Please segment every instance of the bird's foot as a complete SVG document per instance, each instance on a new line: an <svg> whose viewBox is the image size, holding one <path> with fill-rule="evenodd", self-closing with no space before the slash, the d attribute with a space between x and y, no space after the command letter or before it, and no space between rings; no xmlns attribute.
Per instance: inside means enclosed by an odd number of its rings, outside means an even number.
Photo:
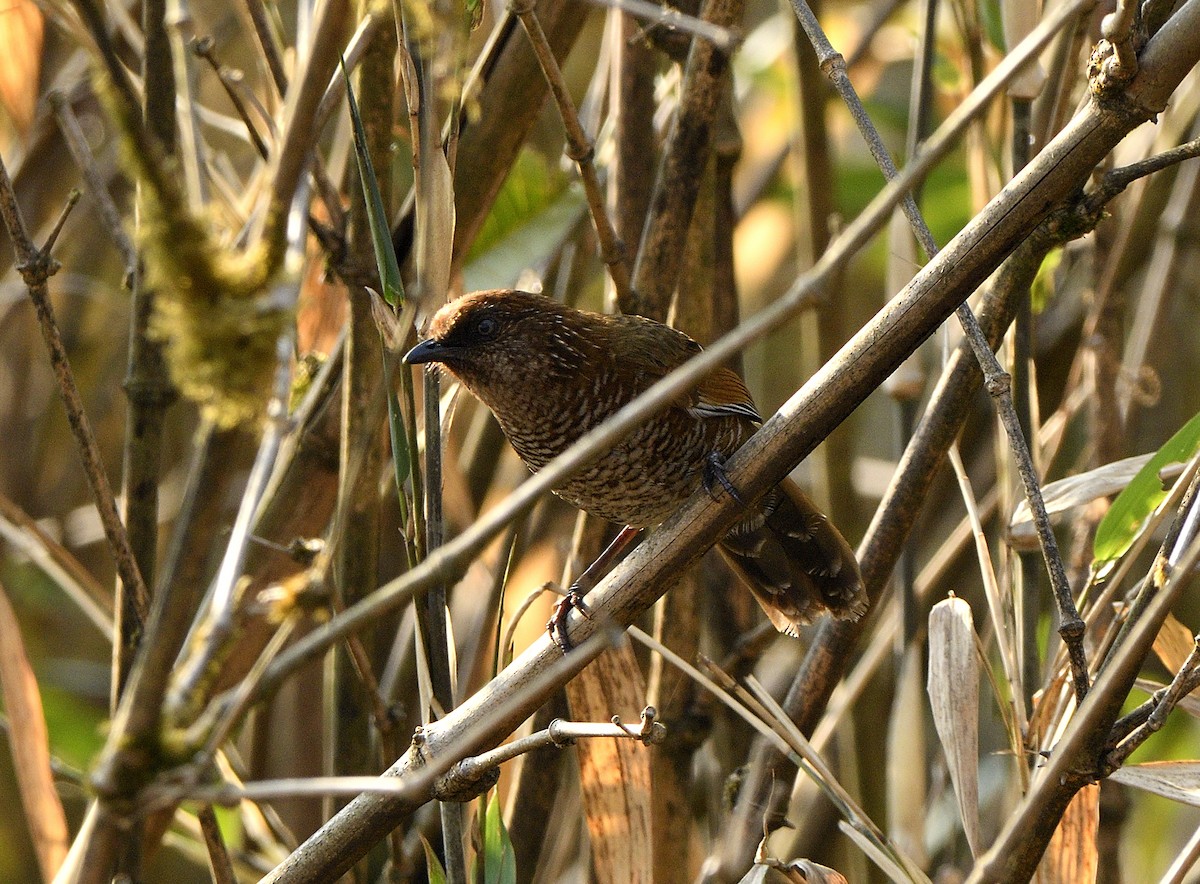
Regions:
<svg viewBox="0 0 1200 884"><path fill-rule="evenodd" d="M573 647L567 629L567 619L572 608L577 609L586 619L591 619L591 612L584 600L583 593L577 583L571 586L563 598L556 603L546 627L551 639L565 656Z"/></svg>
<svg viewBox="0 0 1200 884"><path fill-rule="evenodd" d="M713 451L706 457L703 474L703 484L706 491L715 498L714 490L717 485L721 486L731 498L744 508L746 504L743 498L729 479L725 469L726 457L719 452Z"/></svg>

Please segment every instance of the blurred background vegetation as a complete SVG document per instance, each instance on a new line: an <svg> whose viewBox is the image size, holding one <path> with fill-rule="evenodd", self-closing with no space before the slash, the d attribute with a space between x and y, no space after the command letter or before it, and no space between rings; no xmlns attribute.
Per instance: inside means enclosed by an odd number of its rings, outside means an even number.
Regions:
<svg viewBox="0 0 1200 884"><path fill-rule="evenodd" d="M200 690L199 702L239 681L281 618L298 632L403 572L436 543L418 535L420 484L407 477L398 502L381 391L386 371L364 286L381 291L344 94L337 85L331 117L306 142L322 158L309 235L282 273L295 301L285 304L297 421L281 431L304 451L279 454L246 553L237 631ZM1068 714L1047 579L1037 556L1008 542L1020 487L990 402L979 393L960 442L1006 611L991 617L962 496L948 466L933 480L897 586L872 613L852 662L854 698L824 744L839 778L875 822L935 881L960 881L973 862L926 695L901 677L908 665L924 673L928 607L952 593L968 602L999 697L979 675L979 825L985 848L1004 824L1023 788L1017 767L1035 767L1045 732L1015 746L1006 725L1008 697ZM1156 450L1200 411L1195 159L1139 182L1111 203L1097 230L1050 253L1032 290L1031 350L1001 353L1030 391L1035 464L1048 483ZM182 246L144 183L138 227L137 140L117 122L84 4L11 0L0 13L0 150L33 241L43 242L74 187L85 192L57 239L49 296L111 486L119 490L130 437L126 391L131 337L158 344L135 319L129 267L93 189L98 182L149 263ZM730 88L717 107L712 160L693 170L702 182L670 317L707 343L782 295L884 183L851 117L822 78L788 5L749 0L741 12ZM88 805L86 778L109 734L113 639L92 621L111 618L115 567L9 238L0 234L0 584L14 610L45 716L58 793L73 837ZM431 249L451 262L450 293L518 285L595 309L616 308L576 166L565 157L562 119L542 88L506 96L461 91L464 75L502 39L526 40L503 6L487 3L469 34L456 7L403 3L430 100L424 125L437 137L460 107L462 136L453 179L458 215ZM314 12L290 5L198 0L168 3L169 63L145 61L144 9L111 2L103 11L108 42L144 97L142 71L173 73L175 159L162 161L209 238L190 247L242 254L264 225L288 110L256 35L255 14L264 18L287 76L300 79ZM244 780L380 772L404 749L422 715L412 609L381 618L358 649L376 670L369 680L340 651L300 670L234 727L232 765ZM589 138L619 233L634 257L659 151L679 99L687 33L569 0L539 8ZM1007 45L999 0L825 2L820 20L897 164L1003 59ZM538 638L555 597L535 591L599 541L600 525L575 542L575 511L549 497L481 555L449 593L459 703L487 683L497 662ZM637 649L643 700L617 712L630 721L647 702L659 707L676 742L638 752L666 752L681 771L672 841L654 839L655 863L643 880L737 880L746 868L714 866L752 732L697 688L671 680L654 654ZM271 364L266 366L259 413L233 430L214 426L211 403L173 394L163 417L153 558L160 576L172 541L194 561L195 595L216 577L264 430ZM1109 5L1089 9L1042 57L1044 80L1029 96L1001 96L922 186L918 202L938 243L947 243L1086 98L1085 60ZM952 322L901 368L904 382L880 389L796 472L854 545L862 538L959 328ZM745 350L741 366L761 412L770 415L919 269L923 259L900 224L844 264L821 303ZM392 8L362 4L333 27L340 50L365 20L370 43L354 81L407 287L418 294L411 199L439 199L413 175L418 114L407 106ZM531 764L506 766L497 791L508 810L519 881L621 880L603 858L601 813L582 804L580 779L597 775L568 748L543 761L540 802L528 797ZM1105 781L1086 853L1101 881L1185 879L1200 814L1186 803ZM685 600L643 623L652 632L686 606L696 615L696 642L681 653L729 660L782 694L809 644L753 631L761 616L712 555L670 597ZM442 388L446 439L442 496L447 537L461 532L526 476L484 409ZM218 810L237 879L256 880L329 819L337 802L306 796ZM785 860L808 856L855 880L884 880L802 774L788 815L796 830L774 836L767 853ZM196 802L181 803L158 850L145 834L144 880L211 880ZM424 836L444 858L437 811L422 809L356 869L356 880L425 880ZM40 871L10 753L0 753L0 881L35 880ZM1195 137L1200 96L1193 71L1159 119L1122 141L1108 167L1123 166ZM1117 484L1094 484L1055 521L1075 591L1093 575L1093 539ZM1089 612L1088 653L1098 654L1150 565L1166 523L1132 527L1149 540L1102 609ZM256 601L258 592L311 574L290 543L322 539L335 558L330 599L308 585L294 608ZM1200 729L1180 710L1133 760L1200 758ZM1023 680L1014 683L999 659L994 622L1015 624L1022 585L1030 596ZM639 197L617 193L625 113L649 134ZM209 499L199 520L185 487L204 449L215 462L198 494ZM1183 660L1158 644L1142 676L1166 684ZM919 573L921 593L897 630L884 614ZM131 283L143 293L171 286L178 267L149 267ZM411 429L425 412L419 376L397 403ZM1185 597L1171 625L1185 646L1200 614ZM518 128L512 149L469 141L473 132ZM72 581L102 598L91 620L62 584ZM634 97L616 91L619 57L640 81ZM928 86L927 121L915 129L914 82ZM270 159L262 159L230 95L239 98ZM215 320L230 302L215 294L199 314ZM1014 106L1033 132L1027 146L1014 133ZM214 66L192 51L196 38L210 38ZM1195 439L1175 450L1170 462L1192 459ZM538 596L516 625L510 619L532 592ZM68 116L83 138L72 151Z"/></svg>

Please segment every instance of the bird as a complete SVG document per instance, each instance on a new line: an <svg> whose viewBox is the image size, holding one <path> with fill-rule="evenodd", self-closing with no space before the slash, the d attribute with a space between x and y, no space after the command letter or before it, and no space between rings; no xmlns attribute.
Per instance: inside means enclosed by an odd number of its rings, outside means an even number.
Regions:
<svg viewBox="0 0 1200 884"><path fill-rule="evenodd" d="M822 614L855 621L867 611L867 598L853 550L835 526L789 477L755 500L745 503L724 474L723 464L763 423L743 380L732 369L720 367L554 490L558 496L588 513L632 529L649 528L666 521L699 488L724 488L742 503L743 512L717 546L751 592L777 631L793 636ZM684 332L643 316L600 313L574 308L543 295L508 289L469 293L442 306L429 321L425 338L403 357L407 364L438 363L493 412L510 444L534 473L586 433L703 349Z"/></svg>

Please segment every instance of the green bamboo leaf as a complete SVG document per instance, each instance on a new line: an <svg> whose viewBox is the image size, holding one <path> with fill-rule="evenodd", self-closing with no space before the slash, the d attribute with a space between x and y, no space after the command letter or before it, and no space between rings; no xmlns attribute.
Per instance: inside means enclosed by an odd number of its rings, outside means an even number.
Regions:
<svg viewBox="0 0 1200 884"><path fill-rule="evenodd" d="M482 21L483 16L485 9L485 4L484 0L466 0L464 8L465 10L465 17L468 31L473 31L477 29Z"/></svg>
<svg viewBox="0 0 1200 884"><path fill-rule="evenodd" d="M555 165L550 163L537 151L527 148L519 154L470 250L463 273L466 290L514 286L526 269L544 266L587 212L586 200L581 189L572 186L569 178Z"/></svg>
<svg viewBox="0 0 1200 884"><path fill-rule="evenodd" d="M1097 528L1094 544L1093 571L1099 573L1109 564L1127 552L1153 512L1166 495L1159 477L1161 470L1169 464L1187 461L1200 449L1200 414L1197 414L1166 442L1117 497Z"/></svg>
<svg viewBox="0 0 1200 884"><path fill-rule="evenodd" d="M1050 251L1043 259L1031 288L1031 308L1035 314L1041 314L1052 299L1055 292L1055 279L1057 271L1062 261L1064 251L1061 246Z"/></svg>
<svg viewBox="0 0 1200 884"><path fill-rule="evenodd" d="M515 852L503 821L497 792L493 791L487 807L484 828L484 884L515 884L516 878Z"/></svg>
<svg viewBox="0 0 1200 884"><path fill-rule="evenodd" d="M446 884L446 873L434 850L428 841L421 835L421 842L423 847L427 865L427 877L430 884Z"/></svg>
<svg viewBox="0 0 1200 884"><path fill-rule="evenodd" d="M346 87L350 113L353 125L355 151L378 270L385 300L395 308L404 302L404 291L397 259L394 251L389 224L373 166L367 148L365 131L348 73L342 60L341 64Z"/></svg>
<svg viewBox="0 0 1200 884"><path fill-rule="evenodd" d="M387 400L389 428L397 492L403 497L403 486L409 475L411 466L409 455L409 450L403 417L397 395L393 389L388 389Z"/></svg>

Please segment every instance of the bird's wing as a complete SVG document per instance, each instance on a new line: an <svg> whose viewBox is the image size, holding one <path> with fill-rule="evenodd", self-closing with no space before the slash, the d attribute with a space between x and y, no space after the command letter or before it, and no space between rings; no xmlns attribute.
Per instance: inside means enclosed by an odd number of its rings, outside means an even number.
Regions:
<svg viewBox="0 0 1200 884"><path fill-rule="evenodd" d="M707 418L737 416L761 424L762 420L742 379L732 369L721 367L706 377L693 392L688 411L697 416Z"/></svg>
<svg viewBox="0 0 1200 884"><path fill-rule="evenodd" d="M635 368L646 388L683 364L702 350L701 345L681 331L639 316L625 316L617 315L605 320L623 328L620 352L615 354L624 366ZM732 369L720 367L704 378L697 387L681 396L674 405L697 417L706 418L738 417L761 425L762 420L742 379Z"/></svg>

